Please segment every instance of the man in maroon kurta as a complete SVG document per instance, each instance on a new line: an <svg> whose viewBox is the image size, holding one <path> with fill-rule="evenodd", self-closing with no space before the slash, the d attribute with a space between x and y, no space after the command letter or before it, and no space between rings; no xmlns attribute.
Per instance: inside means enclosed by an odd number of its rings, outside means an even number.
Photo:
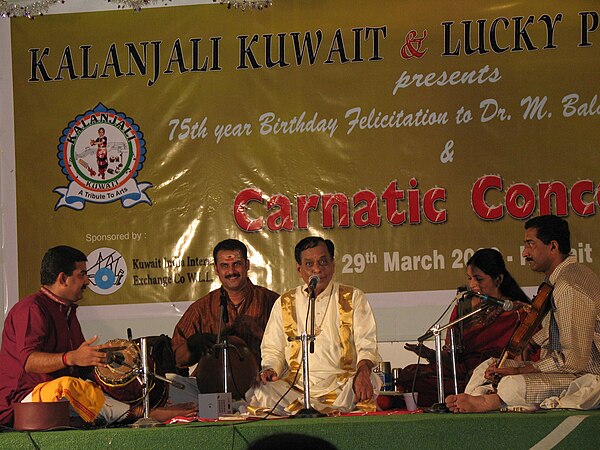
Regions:
<svg viewBox="0 0 600 450"><path fill-rule="evenodd" d="M43 286L40 291L23 299L12 308L5 321L0 356L0 423L6 425L12 422L13 404L22 400L38 384L63 376L85 377L90 370L76 366L64 367L49 373L34 373L24 370L27 360L33 352L55 353L61 355L76 349L85 341L75 312L77 305L67 306Z"/></svg>
<svg viewBox="0 0 600 450"><path fill-rule="evenodd" d="M98 387L82 381L94 366L105 364L106 354L101 345L92 345L97 339L97 335L86 341L75 313L78 301L83 298L83 293L89 281L86 269L86 256L79 250L64 245L48 250L43 258L40 273L42 286L39 292L23 299L12 308L5 321L0 352L0 424L10 426L14 419L13 409L15 403L20 402L32 392L39 392L51 382L79 383L86 388L76 392L67 389L63 391L75 410L84 420L93 421L103 409L102 417L107 420L115 409L122 409L117 418L133 419L140 416L140 411L110 399L110 405ZM167 420L176 415L195 415L194 405L179 406L171 410L157 408L152 412L157 420Z"/></svg>

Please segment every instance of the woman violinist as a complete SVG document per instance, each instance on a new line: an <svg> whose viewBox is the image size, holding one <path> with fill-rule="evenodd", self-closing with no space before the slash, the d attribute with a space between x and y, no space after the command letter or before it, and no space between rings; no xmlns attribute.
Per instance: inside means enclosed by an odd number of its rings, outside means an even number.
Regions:
<svg viewBox="0 0 600 450"><path fill-rule="evenodd" d="M477 250L467 263L468 290L503 300L510 300L514 302L512 311L504 311L502 307L492 304L481 312L458 324L455 333L457 342L456 369L459 392L463 392L473 370L483 361L491 357L498 358L506 346L515 330L525 315L522 307L529 303L529 299L508 271L500 252L490 248ZM419 405L429 406L437 401L437 377L435 359L435 351L423 345L413 344L406 344L405 348L420 355L427 360L429 364L416 364L407 366L402 370L398 382L407 391L419 392ZM450 321L463 317L481 306L481 299L476 296L465 296L452 311ZM446 393L454 392L454 386L448 333L442 356L444 379L444 389Z"/></svg>

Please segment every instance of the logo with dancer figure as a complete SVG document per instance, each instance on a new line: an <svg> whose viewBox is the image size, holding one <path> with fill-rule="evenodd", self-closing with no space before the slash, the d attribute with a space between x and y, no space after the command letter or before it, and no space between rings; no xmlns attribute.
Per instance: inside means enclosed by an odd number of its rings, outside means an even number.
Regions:
<svg viewBox="0 0 600 450"><path fill-rule="evenodd" d="M145 192L152 184L147 182L137 183L136 178L142 169L146 151L142 132L132 119L124 114L108 108L99 103L94 109L76 117L64 130L58 146L58 154L59 164L70 183L65 187L56 187L53 191L61 195L54 210L64 206L77 210L83 209L87 201L97 203L108 203L120 200L126 209L140 203L153 204Z"/></svg>

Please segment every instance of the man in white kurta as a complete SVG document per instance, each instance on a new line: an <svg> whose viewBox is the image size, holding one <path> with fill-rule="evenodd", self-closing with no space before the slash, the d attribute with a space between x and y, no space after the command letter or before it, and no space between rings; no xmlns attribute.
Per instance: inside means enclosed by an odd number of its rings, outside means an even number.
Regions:
<svg viewBox="0 0 600 450"><path fill-rule="evenodd" d="M332 241L310 236L300 241L296 247L296 261L297 269L305 284L283 294L276 302L272 310L261 345L262 369L257 386L250 389L246 395L250 412L265 412L270 410L279 402L273 413L280 415L293 414L305 407L304 401L302 369L302 346L299 340L293 339L305 331L310 334L309 295L308 282L311 276L319 276L319 281L315 289L315 330L314 353L309 353L309 387L311 406L324 413L351 411L356 408L374 412L376 395L380 387L379 378L372 373L372 368L380 360L377 349L375 320L363 292L355 288L337 283L332 280L335 270Z"/></svg>

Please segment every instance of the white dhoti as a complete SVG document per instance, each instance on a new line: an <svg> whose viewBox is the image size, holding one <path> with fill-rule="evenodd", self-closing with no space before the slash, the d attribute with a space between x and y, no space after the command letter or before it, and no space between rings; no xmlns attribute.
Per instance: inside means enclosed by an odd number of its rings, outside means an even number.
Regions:
<svg viewBox="0 0 600 450"><path fill-rule="evenodd" d="M280 415L292 415L305 407L304 398L304 392L301 385L296 384L291 390L290 383L284 380L273 381L263 385L250 388L246 394L246 400L253 408L255 412L267 412L273 410L273 414ZM330 413L336 411L344 413L357 409L368 410L374 410L377 394L381 387L381 380L376 374L371 374L371 382L373 386L374 394L372 401L355 403L353 387L353 378L348 379L344 382L338 383L337 387L325 392L317 386L310 388L310 406L323 413Z"/></svg>
<svg viewBox="0 0 600 450"><path fill-rule="evenodd" d="M504 407L517 408L534 409L538 406L528 402L526 399L527 386L523 375L506 376L502 378L498 384L497 388L493 387L491 382L484 377L486 369L496 360L494 358L490 358L476 367L465 389L465 394L476 395L498 394L502 402ZM508 368L526 365L516 361L510 360L506 360L505 364Z"/></svg>
<svg viewBox="0 0 600 450"><path fill-rule="evenodd" d="M483 395L496 393L502 401L502 406L512 409L524 408L529 409L538 409L541 404L543 408L561 407L558 398L564 397L567 390L576 391L578 380L584 379L573 374L561 373L534 373L506 376L502 377L495 390L490 381L484 375L487 368L495 360L490 358L478 366L474 371L465 389L465 393L472 395ZM586 398L578 398L575 403L588 406L594 404L594 394L590 393ZM527 363L506 359L504 366L511 367L524 367ZM565 399L564 407L574 407L569 399ZM554 403L545 401L551 398L557 399ZM595 391L592 386L590 392ZM580 392L579 397L582 397Z"/></svg>

